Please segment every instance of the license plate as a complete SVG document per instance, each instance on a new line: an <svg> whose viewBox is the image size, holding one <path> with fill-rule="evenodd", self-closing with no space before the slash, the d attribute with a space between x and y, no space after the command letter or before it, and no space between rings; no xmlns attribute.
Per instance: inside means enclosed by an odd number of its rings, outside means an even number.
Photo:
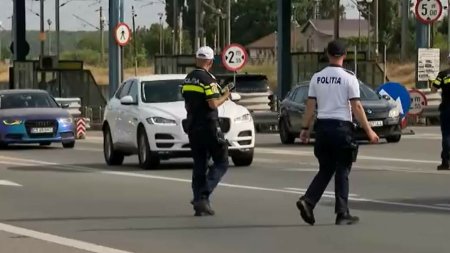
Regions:
<svg viewBox="0 0 450 253"><path fill-rule="evenodd" d="M31 133L35 134L42 133L53 133L53 128L51 127L46 127L44 128L33 128L31 129Z"/></svg>
<svg viewBox="0 0 450 253"><path fill-rule="evenodd" d="M370 121L369 123L371 127L379 127L383 126L383 121Z"/></svg>

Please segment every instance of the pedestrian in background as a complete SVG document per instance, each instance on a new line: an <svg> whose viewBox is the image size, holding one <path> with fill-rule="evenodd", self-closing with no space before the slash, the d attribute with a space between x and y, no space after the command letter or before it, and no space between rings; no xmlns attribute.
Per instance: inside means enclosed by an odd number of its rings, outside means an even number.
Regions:
<svg viewBox="0 0 450 253"><path fill-rule="evenodd" d="M449 170L450 150L450 68L439 72L437 77L432 83L432 92L437 92L438 88L442 90L441 98L442 96L441 104L439 105L440 119L440 125L442 137L441 165L437 166L437 170ZM447 60L450 65L450 55L448 55Z"/></svg>
<svg viewBox="0 0 450 253"><path fill-rule="evenodd" d="M346 56L346 47L343 42L336 40L329 43L327 49L329 64L326 68L314 74L310 82L306 112L303 119L303 126L300 136L301 141L305 143L309 142L310 129L316 107L317 105L317 119L314 125L315 135L314 153L319 163L319 171L311 183L305 194L297 202L297 206L304 221L311 225L315 223L313 211L334 174L335 174L335 209L337 225L358 223L359 218L350 214L348 206L349 184L348 177L357 152L358 147L353 138L354 126L352 119L352 112L366 133L371 143L377 143L380 139L370 126L360 100L359 82L354 73L343 68L343 63Z"/></svg>
<svg viewBox="0 0 450 253"><path fill-rule="evenodd" d="M209 47L205 46L198 49L196 53L196 69L187 75L182 87L182 93L185 100L185 106L187 113L186 123L183 127L188 136L194 162L194 166L192 174L192 183L193 197L192 204L195 212L195 216L201 216L214 215L215 213L210 204L210 196L228 169L228 145L220 128L217 108L227 100L230 94L228 90L223 91L218 84L216 79L209 71L213 65L214 51ZM208 166L208 161L211 156L214 162L214 166Z"/></svg>

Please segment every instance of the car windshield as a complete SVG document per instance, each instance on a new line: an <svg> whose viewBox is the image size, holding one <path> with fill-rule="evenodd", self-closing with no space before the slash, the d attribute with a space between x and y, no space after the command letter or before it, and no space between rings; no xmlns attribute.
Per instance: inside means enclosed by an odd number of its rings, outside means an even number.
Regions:
<svg viewBox="0 0 450 253"><path fill-rule="evenodd" d="M0 108L3 109L32 108L57 108L58 104L47 94L43 93L17 93L13 94L4 94L0 95Z"/></svg>
<svg viewBox="0 0 450 253"><path fill-rule="evenodd" d="M376 92L371 89L371 88L364 84L365 83L360 82L360 94L361 100L379 100L380 98Z"/></svg>
<svg viewBox="0 0 450 253"><path fill-rule="evenodd" d="M360 86L360 94L361 100L379 100L380 98L376 92L372 89L362 82L361 81L359 82ZM302 82L298 84L301 85L309 85L309 82Z"/></svg>
<svg viewBox="0 0 450 253"><path fill-rule="evenodd" d="M142 82L142 101L145 103L162 103L169 102L184 101L181 92L181 87L183 80L159 80L157 81L146 81Z"/></svg>

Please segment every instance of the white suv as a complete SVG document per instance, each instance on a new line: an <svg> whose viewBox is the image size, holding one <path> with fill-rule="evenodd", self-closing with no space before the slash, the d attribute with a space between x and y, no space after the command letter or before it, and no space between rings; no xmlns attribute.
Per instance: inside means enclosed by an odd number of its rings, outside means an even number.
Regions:
<svg viewBox="0 0 450 253"><path fill-rule="evenodd" d="M139 158L139 163L142 168L147 169L157 168L161 159L192 157L187 136L183 129L182 124L186 116L183 98L181 94L181 85L186 75L156 75L133 78L125 81L119 88L107 104L103 120L104 154L107 165L122 165L125 156L137 154ZM253 118L246 108L228 100L218 108L221 128L229 142L229 154L235 166L248 166L252 164L255 139L255 134ZM233 92L230 98L235 101L241 97Z"/></svg>

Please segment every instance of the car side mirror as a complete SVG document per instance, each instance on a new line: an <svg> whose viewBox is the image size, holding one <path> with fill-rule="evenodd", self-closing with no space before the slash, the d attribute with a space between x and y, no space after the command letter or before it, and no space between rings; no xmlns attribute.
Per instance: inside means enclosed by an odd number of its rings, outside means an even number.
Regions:
<svg viewBox="0 0 450 253"><path fill-rule="evenodd" d="M67 103L63 103L65 104L61 104L61 108L69 108L70 105Z"/></svg>
<svg viewBox="0 0 450 253"><path fill-rule="evenodd" d="M234 93L234 92L230 94L230 99L235 102L237 102L242 99L241 98L240 94L236 93Z"/></svg>
<svg viewBox="0 0 450 253"><path fill-rule="evenodd" d="M136 103L133 98L132 96L128 95L123 97L120 100L121 104L125 105L129 105L136 104Z"/></svg>

